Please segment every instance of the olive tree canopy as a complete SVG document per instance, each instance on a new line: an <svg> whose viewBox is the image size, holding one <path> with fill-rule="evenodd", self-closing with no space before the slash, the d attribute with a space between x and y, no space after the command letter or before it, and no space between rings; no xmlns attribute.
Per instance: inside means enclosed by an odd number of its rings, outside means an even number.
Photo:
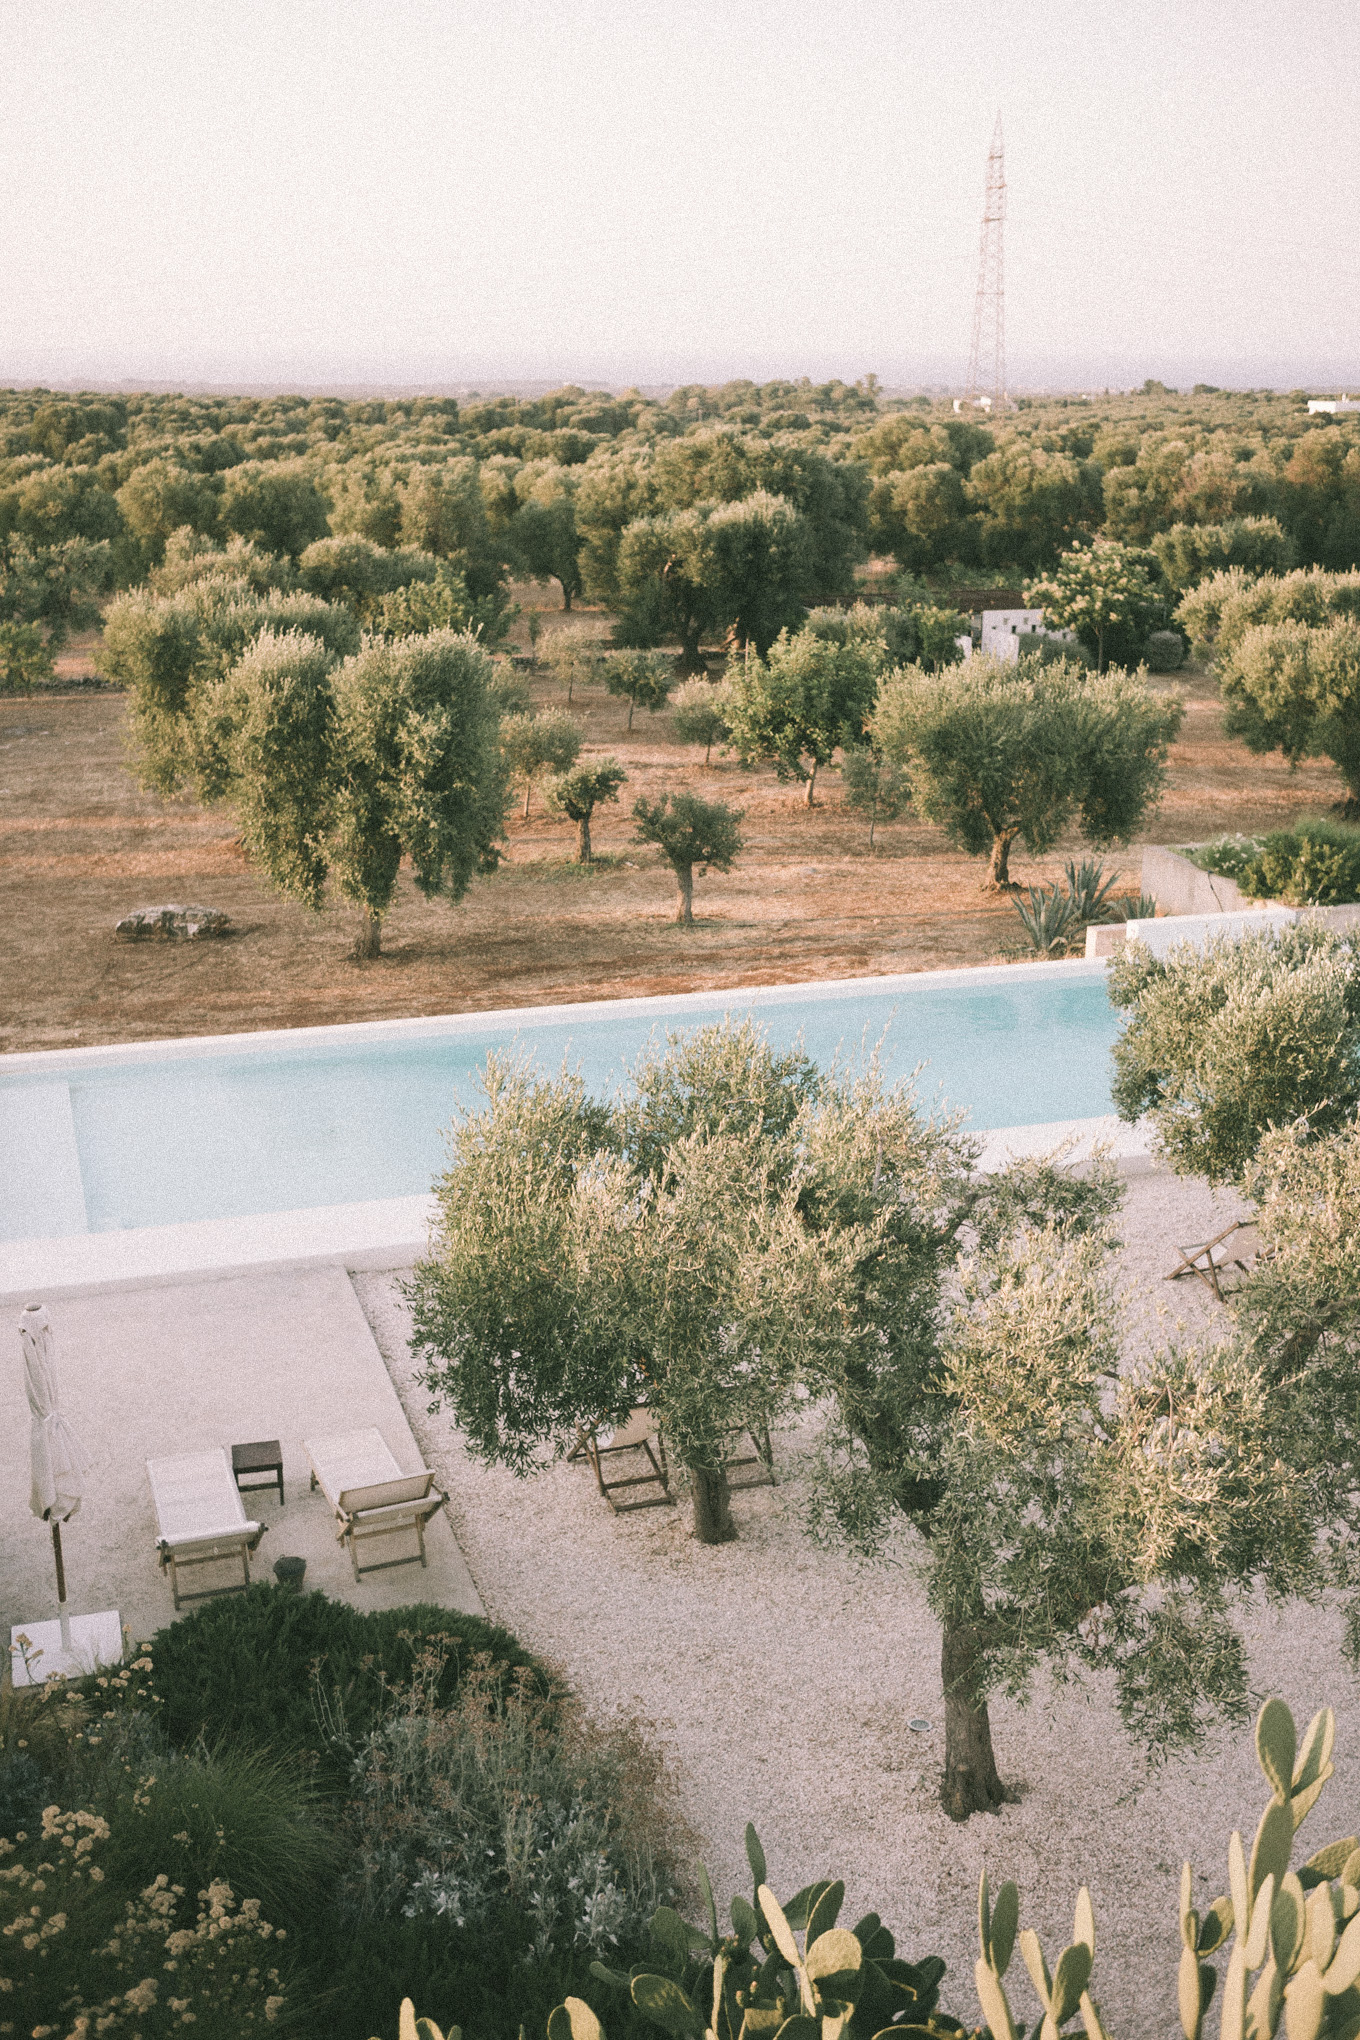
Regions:
<svg viewBox="0 0 1360 2040"><path fill-rule="evenodd" d="M1045 665L978 656L932 675L917 666L887 675L880 685L870 729L876 743L908 776L915 807L970 854L990 856L988 884L1008 888L1010 848L1019 838L1034 855L1050 849L1073 823L1097 847L1127 839L1156 804L1164 782L1167 756L1184 714L1180 698L1155 693L1143 676L1112 670L1098 676L1068 661Z"/></svg>

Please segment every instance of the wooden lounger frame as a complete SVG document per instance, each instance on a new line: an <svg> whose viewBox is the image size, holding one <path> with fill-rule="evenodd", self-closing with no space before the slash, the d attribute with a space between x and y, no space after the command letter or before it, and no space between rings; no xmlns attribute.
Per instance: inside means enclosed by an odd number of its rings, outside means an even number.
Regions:
<svg viewBox="0 0 1360 2040"><path fill-rule="evenodd" d="M205 1548L197 1550L197 1543L174 1545L158 1539L159 1562L162 1569L169 1571L174 1609L178 1612L184 1603L243 1590L250 1587L249 1556L258 1546L267 1526L256 1525L253 1535L230 1533L219 1538L201 1540ZM191 1591L181 1589L178 1569L227 1561L238 1556L242 1564L242 1580Z"/></svg>
<svg viewBox="0 0 1360 2040"><path fill-rule="evenodd" d="M624 1443L599 1444L599 1425L579 1424L568 1462L588 1461L595 1475L599 1492L616 1514L656 1506L676 1506L670 1488L668 1463L663 1438L658 1430ZM775 1483L772 1447L768 1425L754 1425L731 1433L729 1443L738 1448L743 1439L749 1439L752 1452L723 1460L732 1492ZM604 1462L617 1453L644 1453L651 1471L607 1478ZM615 1496L637 1489L661 1490L618 1501ZM639 1405L633 1414L646 1407Z"/></svg>
<svg viewBox="0 0 1360 2040"><path fill-rule="evenodd" d="M599 1426L582 1424L577 1427L576 1441L568 1455L569 1463L587 1459L595 1476L599 1492L616 1514L656 1506L676 1506L670 1490L668 1465L664 1444L659 1432L652 1432L627 1443L602 1445L599 1441ZM605 1462L617 1454L641 1452L650 1465L650 1471L624 1476L606 1478ZM654 1492L619 1501L614 1497L637 1489L660 1489ZM632 1414L637 1415L644 1406L639 1406Z"/></svg>

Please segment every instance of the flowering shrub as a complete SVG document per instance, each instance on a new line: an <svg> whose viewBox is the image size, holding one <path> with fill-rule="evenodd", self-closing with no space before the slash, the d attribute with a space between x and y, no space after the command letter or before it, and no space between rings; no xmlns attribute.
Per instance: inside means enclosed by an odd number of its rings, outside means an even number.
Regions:
<svg viewBox="0 0 1360 2040"><path fill-rule="evenodd" d="M201 2040L238 2034L251 2024L274 2021L283 2004L277 1967L267 1966L272 1944L283 1937L259 1917L258 1900L236 1901L230 1885L216 1881L200 1893L193 1925L182 1924L185 1892L161 1874L134 1899L119 1899L94 1856L110 1838L110 1824L97 1814L50 1805L43 1810L41 1835L0 1842L0 1915L15 1911L0 1927L0 2033L80 2040L108 2034L120 2040L158 2040L193 2024Z"/></svg>

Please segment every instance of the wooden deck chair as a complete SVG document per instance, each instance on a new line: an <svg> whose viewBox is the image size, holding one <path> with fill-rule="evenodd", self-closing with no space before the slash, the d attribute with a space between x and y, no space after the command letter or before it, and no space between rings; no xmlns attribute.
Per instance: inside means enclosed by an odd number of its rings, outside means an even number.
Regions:
<svg viewBox="0 0 1360 2040"><path fill-rule="evenodd" d="M425 1524L448 1500L434 1485L433 1472L423 1468L414 1474L404 1474L378 1429L371 1428L304 1442L311 1468L311 1489L320 1487L336 1516L336 1539L347 1545L356 1582L366 1573L418 1560L426 1568ZM360 1565L360 1545L405 1532L413 1533L416 1548Z"/></svg>
<svg viewBox="0 0 1360 2040"><path fill-rule="evenodd" d="M169 1572L175 1611L185 1602L250 1586L249 1558L265 1531L262 1525L247 1518L225 1447L146 1461L157 1519L159 1564ZM225 1562L240 1562L241 1578L189 1593L180 1586L180 1569Z"/></svg>
<svg viewBox="0 0 1360 2040"><path fill-rule="evenodd" d="M664 1445L649 1408L635 1404L624 1424L611 1430L608 1426L583 1423L577 1427L576 1441L568 1455L569 1463L586 1459L595 1475L600 1493L615 1513L657 1506L674 1506ZM631 1454L632 1473L614 1473L612 1464L617 1455Z"/></svg>
<svg viewBox="0 0 1360 2040"><path fill-rule="evenodd" d="M1224 1300L1221 1276L1231 1268L1246 1274L1248 1266L1239 1253L1232 1253L1228 1243L1238 1235L1255 1231L1253 1219L1238 1219L1205 1243L1176 1247L1180 1258L1176 1266L1163 1278L1169 1281L1194 1276L1206 1285L1218 1301ZM1246 1242L1238 1242L1245 1251Z"/></svg>
<svg viewBox="0 0 1360 2040"><path fill-rule="evenodd" d="M731 1434L730 1439L733 1455L725 1458L724 1465L730 1489L736 1491L775 1483L772 1445L768 1423L751 1425ZM752 1449L749 1454L739 1454L742 1440L749 1440ZM736 1473L745 1477L733 1478Z"/></svg>

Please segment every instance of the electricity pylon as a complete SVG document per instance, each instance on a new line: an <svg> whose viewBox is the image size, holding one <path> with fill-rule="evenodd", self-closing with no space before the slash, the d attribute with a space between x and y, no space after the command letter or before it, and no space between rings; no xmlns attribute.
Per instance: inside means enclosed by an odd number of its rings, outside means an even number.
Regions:
<svg viewBox="0 0 1360 2040"><path fill-rule="evenodd" d="M986 188L981 233L978 281L966 395L968 403L988 397L992 416L1001 416L1007 408L1005 355L1003 242L1006 202L1006 190L1001 115L998 111L987 163Z"/></svg>

